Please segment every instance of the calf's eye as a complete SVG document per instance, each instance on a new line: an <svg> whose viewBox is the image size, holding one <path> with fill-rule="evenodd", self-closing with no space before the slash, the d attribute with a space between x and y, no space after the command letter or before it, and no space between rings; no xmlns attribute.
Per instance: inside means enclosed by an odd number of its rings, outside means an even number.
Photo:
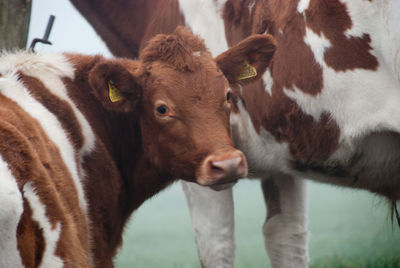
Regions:
<svg viewBox="0 0 400 268"><path fill-rule="evenodd" d="M226 100L229 101L230 101L231 97L231 92L227 92L226 95Z"/></svg>
<svg viewBox="0 0 400 268"><path fill-rule="evenodd" d="M168 113L168 107L164 105L161 105L157 107L157 112L162 115L164 115Z"/></svg>

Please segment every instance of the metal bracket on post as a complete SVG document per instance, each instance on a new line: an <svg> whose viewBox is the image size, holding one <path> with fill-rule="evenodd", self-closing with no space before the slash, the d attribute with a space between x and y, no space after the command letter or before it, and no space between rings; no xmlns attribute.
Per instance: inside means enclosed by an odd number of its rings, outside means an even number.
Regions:
<svg viewBox="0 0 400 268"><path fill-rule="evenodd" d="M36 38L32 40L31 44L29 49L34 52L34 50L36 43L41 43L45 44L52 45L52 44L48 39L54 23L55 17L54 15L50 15L46 29L43 38Z"/></svg>

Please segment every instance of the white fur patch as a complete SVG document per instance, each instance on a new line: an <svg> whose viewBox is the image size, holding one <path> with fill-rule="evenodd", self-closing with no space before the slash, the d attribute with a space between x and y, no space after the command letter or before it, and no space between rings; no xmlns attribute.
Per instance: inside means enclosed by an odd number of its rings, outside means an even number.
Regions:
<svg viewBox="0 0 400 268"><path fill-rule="evenodd" d="M52 75L60 77L68 77L72 79L74 76L74 71L71 65L62 54L45 54L41 55L25 51L21 51L16 53L4 53L0 54L0 73L5 73L14 72L18 70L22 72L32 72L35 70L42 72L46 72L48 75Z"/></svg>
<svg viewBox="0 0 400 268"><path fill-rule="evenodd" d="M306 34L304 38L304 42L310 47L314 55L316 61L321 65L323 64L324 56L325 50L331 47L331 44L329 40L325 38L325 37L321 32L321 36L320 36L315 33L310 29L306 26Z"/></svg>
<svg viewBox="0 0 400 268"><path fill-rule="evenodd" d="M0 267L23 267L22 262L17 245L17 229L23 210L23 202L22 197L15 179L10 170L7 163L6 164L0 155L0 228Z"/></svg>
<svg viewBox="0 0 400 268"><path fill-rule="evenodd" d="M266 92L268 92L271 97L272 95L272 90L273 82L273 78L272 78L270 69L267 69L265 73L263 74L262 79L264 84L264 88Z"/></svg>
<svg viewBox="0 0 400 268"><path fill-rule="evenodd" d="M248 7L249 11L250 16L251 15L256 2L255 0L253 0L253 1L249 3Z"/></svg>
<svg viewBox="0 0 400 268"><path fill-rule="evenodd" d="M297 7L297 10L299 13L303 13L306 9L307 11L310 1L310 0L300 0Z"/></svg>
<svg viewBox="0 0 400 268"><path fill-rule="evenodd" d="M272 175L271 172L284 172L289 170L287 164L290 157L287 143L278 143L270 133L261 128L260 133L257 133L254 127L249 114L240 101L238 102L239 114L231 113L230 120L232 135L235 145L245 154L249 164L249 177L261 177L265 178L267 173L268 174Z"/></svg>
<svg viewBox="0 0 400 268"><path fill-rule="evenodd" d="M228 49L228 45L226 40L225 33L224 22L222 18L222 8L226 1L227 0L218 0L217 2L213 0L201 0L197 1L189 0L179 0L180 9L185 18L185 22L188 27L190 27L195 34L199 34L204 40L212 55L214 57Z"/></svg>
<svg viewBox="0 0 400 268"><path fill-rule="evenodd" d="M31 183L29 182L25 184L23 189L25 198L26 198L32 210L32 219L36 221L39 225L42 230L45 243L45 250L43 254L42 261L40 267L46 268L47 267L57 268L58 267L64 267L63 261L57 256L55 254L60 235L60 225L61 224L57 223L54 229L46 215L46 210L44 204L40 200L33 188Z"/></svg>

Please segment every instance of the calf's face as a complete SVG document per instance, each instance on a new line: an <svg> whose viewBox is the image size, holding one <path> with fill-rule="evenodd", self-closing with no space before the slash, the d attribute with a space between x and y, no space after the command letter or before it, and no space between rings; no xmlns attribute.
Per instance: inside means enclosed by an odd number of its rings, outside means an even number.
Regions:
<svg viewBox="0 0 400 268"><path fill-rule="evenodd" d="M194 179L202 185L221 183L242 177L247 174L247 164L244 155L233 147L229 131L229 118L231 106L231 92L228 82L211 57L208 55L196 56L198 61L193 71L182 72L163 62L153 62L146 67L148 76L144 83L146 88L143 92L141 126L143 143L147 154L157 166L169 171L183 179L189 180Z"/></svg>
<svg viewBox="0 0 400 268"><path fill-rule="evenodd" d="M160 35L151 40L149 44L142 52L140 62L121 60L121 69L115 76L120 77L113 80L113 87L118 89L119 99L113 103L105 104L116 110L132 111L139 116L144 156L157 168L175 177L190 181L194 181L202 185L212 185L229 183L247 175L247 164L243 153L234 148L230 135L229 120L232 102L232 91L229 85L239 76L243 63L254 57L254 41L241 46L240 49L230 50L219 56L216 60L212 58L200 39L194 36L187 29L179 29L172 35ZM271 48L266 52L256 49L259 54L256 58L265 60L268 53L268 62L272 55ZM270 37L259 37L258 42L275 47ZM261 75L266 66L253 59L252 63ZM102 96L103 101L107 102L107 96ZM126 77L120 75L126 72ZM232 63L237 66L232 68Z"/></svg>

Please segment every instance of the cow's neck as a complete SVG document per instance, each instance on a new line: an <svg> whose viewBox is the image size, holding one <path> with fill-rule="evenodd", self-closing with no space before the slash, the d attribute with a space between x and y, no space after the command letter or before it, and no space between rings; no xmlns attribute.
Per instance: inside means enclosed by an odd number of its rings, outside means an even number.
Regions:
<svg viewBox="0 0 400 268"><path fill-rule="evenodd" d="M95 259L99 261L113 257L121 243L122 232L125 225L131 214L135 210L145 201L168 185L170 176L159 171L147 161L142 152L141 148L140 135L134 135L123 137L116 135L108 135L106 140L119 138L118 142L112 142L108 151L111 157L104 162L112 161L117 167L118 173L88 177L88 195L90 199L89 203L93 210L91 217L93 236L93 240L96 240L93 247ZM134 124L130 126L129 122L117 124L115 118L111 118L114 122L109 124L110 127L118 127L126 133L135 133ZM95 158L87 164L98 168L99 164L97 159ZM99 191L99 189L104 189L104 191Z"/></svg>
<svg viewBox="0 0 400 268"><path fill-rule="evenodd" d="M94 259L100 267L108 267L102 263L111 260L121 242L122 231L131 213L136 209L146 200L167 186L171 181L171 176L160 171L151 164L143 153L139 121L133 113L113 113L106 110L98 103L87 82L88 71L93 62L86 62L85 64L75 65L78 74L73 81L65 81L69 89L69 94L83 113L90 123L94 133L96 133L96 148L83 160L83 168L86 174L86 196L88 200L93 243Z"/></svg>

